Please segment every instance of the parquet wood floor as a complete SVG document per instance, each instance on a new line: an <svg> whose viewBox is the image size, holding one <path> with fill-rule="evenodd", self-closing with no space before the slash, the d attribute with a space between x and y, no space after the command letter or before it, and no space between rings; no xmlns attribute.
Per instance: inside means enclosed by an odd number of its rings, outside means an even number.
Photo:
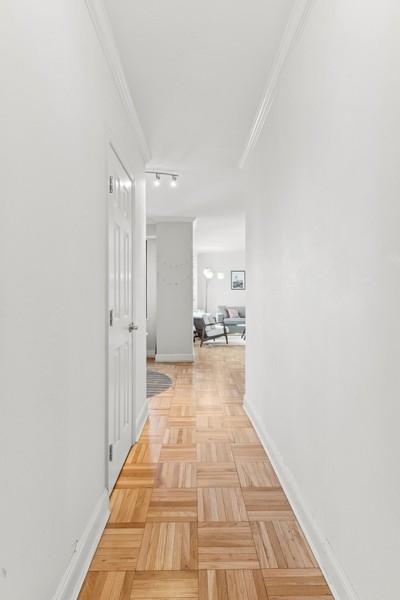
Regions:
<svg viewBox="0 0 400 600"><path fill-rule="evenodd" d="M304 600L334 600L332 595L298 524L271 464L242 406L244 390L244 349L241 345L197 348L195 364L152 364L151 368L168 374L174 383L171 388L149 400L149 417L138 443L131 449L111 497L111 514L80 593L79 600Z"/></svg>

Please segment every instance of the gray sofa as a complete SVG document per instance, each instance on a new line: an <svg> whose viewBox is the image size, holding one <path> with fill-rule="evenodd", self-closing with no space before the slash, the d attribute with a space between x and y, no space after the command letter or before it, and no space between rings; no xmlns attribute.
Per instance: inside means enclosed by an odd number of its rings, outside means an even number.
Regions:
<svg viewBox="0 0 400 600"><path fill-rule="evenodd" d="M246 322L246 310L245 306L231 306L221 305L217 307L216 322L223 323L228 330L229 333L241 333L245 330ZM238 310L239 317L234 317L236 318L229 317L228 308L232 308Z"/></svg>

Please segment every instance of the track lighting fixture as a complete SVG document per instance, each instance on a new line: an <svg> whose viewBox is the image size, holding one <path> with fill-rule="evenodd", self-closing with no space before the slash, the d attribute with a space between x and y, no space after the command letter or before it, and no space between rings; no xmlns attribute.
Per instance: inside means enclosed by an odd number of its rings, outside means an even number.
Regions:
<svg viewBox="0 0 400 600"><path fill-rule="evenodd" d="M155 178L153 181L153 185L156 187L160 187L161 183L161 176L167 176L171 178L170 181L170 186L173 188L177 187L179 174L169 172L161 171L152 171L148 170L150 171L146 171L146 174L151 174L155 176Z"/></svg>

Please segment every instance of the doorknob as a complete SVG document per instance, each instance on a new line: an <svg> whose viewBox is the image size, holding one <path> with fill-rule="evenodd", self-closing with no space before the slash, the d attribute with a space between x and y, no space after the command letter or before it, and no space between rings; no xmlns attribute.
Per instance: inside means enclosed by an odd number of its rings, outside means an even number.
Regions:
<svg viewBox="0 0 400 600"><path fill-rule="evenodd" d="M128 327L129 332L132 333L134 331L138 330L138 325L136 325L132 322L131 322Z"/></svg>

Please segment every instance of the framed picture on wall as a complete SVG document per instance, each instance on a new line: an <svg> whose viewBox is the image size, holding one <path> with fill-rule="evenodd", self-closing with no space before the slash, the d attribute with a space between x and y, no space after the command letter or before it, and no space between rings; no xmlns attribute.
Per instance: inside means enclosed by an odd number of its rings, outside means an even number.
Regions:
<svg viewBox="0 0 400 600"><path fill-rule="evenodd" d="M231 271L231 290L245 290L246 288L246 280L245 271L243 270L235 270Z"/></svg>

